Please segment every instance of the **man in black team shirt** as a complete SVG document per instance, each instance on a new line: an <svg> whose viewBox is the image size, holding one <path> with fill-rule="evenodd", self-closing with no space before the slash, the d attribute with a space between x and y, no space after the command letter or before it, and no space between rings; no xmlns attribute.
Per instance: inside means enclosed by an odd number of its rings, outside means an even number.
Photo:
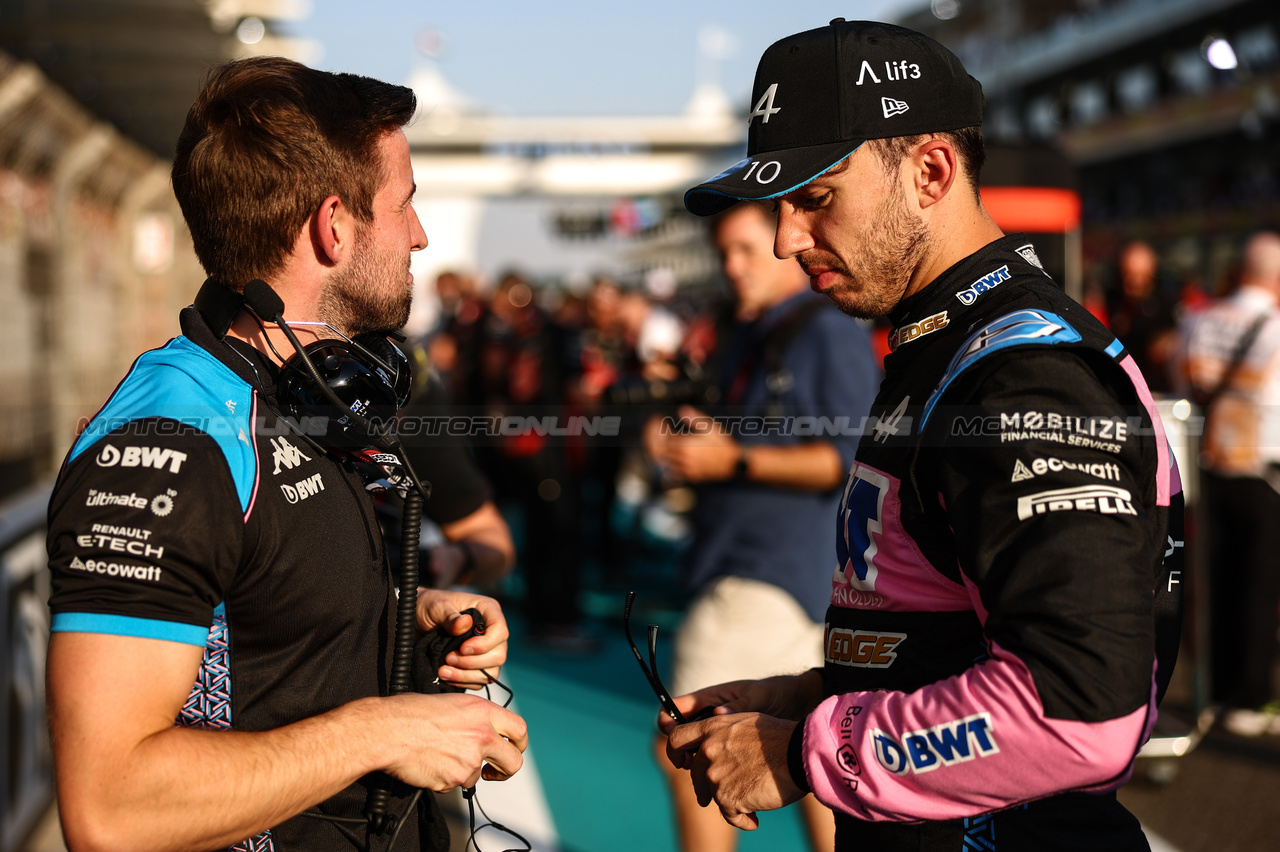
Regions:
<svg viewBox="0 0 1280 852"><path fill-rule="evenodd" d="M715 717L678 726L664 718L672 763L689 768L701 803L715 801L726 820L743 829L756 827L755 812L795 801L808 789L836 812L838 850L1134 850L1148 848L1139 825L1114 798L1150 728L1176 645L1181 486L1148 391L1125 348L1047 278L1027 238L1003 235L980 203L977 176L983 160L981 89L948 50L920 34L885 24L836 20L830 26L785 38L764 52L752 94L747 159L686 194L688 209L705 216L742 198L773 199L778 209L775 254L799 259L813 286L849 314L888 317L894 326L882 384L842 495L822 670L711 687L676 699L684 714L715 706Z"/></svg>
<svg viewBox="0 0 1280 852"><path fill-rule="evenodd" d="M428 243L410 203L415 189L404 126L415 109L411 90L362 77L316 71L280 58L257 58L215 68L198 95L179 140L173 172L175 190L210 280L181 318L183 335L141 357L71 448L51 501L49 543L53 618L48 685L60 811L69 848L92 850L214 849L293 850L385 849L389 833L367 839L362 810L374 783L392 787L388 814L399 821L399 848L448 848L426 803L413 812L412 787L441 791L517 772L527 740L523 719L474 694L387 694L397 600L366 482L356 461L296 432L280 417L281 362L294 352L278 326L238 308L244 283L259 277L273 286L302 341L396 329L408 318L410 254ZM418 628L460 635L473 625L465 609L478 608L488 629L447 656L437 672L442 681L479 687L505 659L508 630L496 601L479 595L423 590L417 607Z"/></svg>

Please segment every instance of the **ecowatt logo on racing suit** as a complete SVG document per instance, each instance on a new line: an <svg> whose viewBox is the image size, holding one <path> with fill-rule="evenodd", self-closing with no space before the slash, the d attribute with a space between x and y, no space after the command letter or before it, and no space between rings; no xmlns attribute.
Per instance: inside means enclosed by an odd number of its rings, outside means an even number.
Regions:
<svg viewBox="0 0 1280 852"><path fill-rule="evenodd" d="M1034 459L1029 466L1023 463L1020 459L1016 460L1010 482L1015 483L1032 479L1050 472L1075 471L1103 480L1120 481L1120 468L1116 463L1107 462L1078 463L1052 457Z"/></svg>

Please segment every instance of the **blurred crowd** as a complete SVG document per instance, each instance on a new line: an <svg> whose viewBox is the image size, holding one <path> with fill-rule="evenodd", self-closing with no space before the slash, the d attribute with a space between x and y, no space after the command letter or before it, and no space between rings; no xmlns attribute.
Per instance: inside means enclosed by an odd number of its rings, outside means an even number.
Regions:
<svg viewBox="0 0 1280 852"><path fill-rule="evenodd" d="M541 285L519 271L508 271L486 287L473 275L446 270L435 280L439 311L431 330L410 344L421 374L438 378L437 398L451 413L480 417L520 417L561 426L612 414L617 425L564 435L533 427L504 435L472 435L471 446L519 540L519 567L513 582L533 639L567 652L590 650L593 640L582 619L583 572L622 571L655 546L676 553L686 532L679 519L681 495L661 494L638 452L642 417L663 405L662 393L674 394L670 402L693 400L706 385L702 378L715 349L715 322L722 303L712 294L677 294L673 278L661 269L630 288L605 275L576 290ZM619 547L619 542L644 537L643 548Z"/></svg>
<svg viewBox="0 0 1280 852"><path fill-rule="evenodd" d="M1210 696L1226 729L1239 736L1280 735L1280 704L1276 684L1277 632L1280 627L1280 570L1274 555L1280 547L1280 235L1262 231L1246 240L1218 280L1210 282L1171 274L1152 245L1138 240L1122 245L1112 264L1101 264L1086 289L1085 305L1109 327L1135 358L1154 394L1189 400L1202 420L1196 454L1199 460L1198 518L1205 541L1208 612Z"/></svg>

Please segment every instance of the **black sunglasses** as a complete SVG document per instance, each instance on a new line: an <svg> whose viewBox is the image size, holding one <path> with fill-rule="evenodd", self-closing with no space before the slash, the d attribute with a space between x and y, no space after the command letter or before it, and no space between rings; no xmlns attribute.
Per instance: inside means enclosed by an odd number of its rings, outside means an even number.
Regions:
<svg viewBox="0 0 1280 852"><path fill-rule="evenodd" d="M709 707L704 708L691 718L685 717L679 710L660 679L656 659L656 641L659 627L655 624L649 624L647 633L649 661L647 665L633 638L630 627L630 617L636 594L634 590L627 594L624 612L624 627L629 645L640 667L666 713L678 724L704 719L712 716L715 708Z"/></svg>

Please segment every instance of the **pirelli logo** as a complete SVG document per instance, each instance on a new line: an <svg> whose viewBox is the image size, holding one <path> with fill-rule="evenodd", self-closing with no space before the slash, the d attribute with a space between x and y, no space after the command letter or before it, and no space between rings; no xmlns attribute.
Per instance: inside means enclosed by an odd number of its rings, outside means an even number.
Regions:
<svg viewBox="0 0 1280 852"><path fill-rule="evenodd" d="M863 668L888 668L897 658L895 649L908 635L900 633L875 632L828 627L825 654L826 663Z"/></svg>
<svg viewBox="0 0 1280 852"><path fill-rule="evenodd" d="M1017 511L1019 520L1024 521L1034 516L1063 511L1086 511L1112 515L1138 515L1132 503L1132 496L1128 490L1112 486L1100 485L1088 485L1079 487L1051 490L1018 498Z"/></svg>

